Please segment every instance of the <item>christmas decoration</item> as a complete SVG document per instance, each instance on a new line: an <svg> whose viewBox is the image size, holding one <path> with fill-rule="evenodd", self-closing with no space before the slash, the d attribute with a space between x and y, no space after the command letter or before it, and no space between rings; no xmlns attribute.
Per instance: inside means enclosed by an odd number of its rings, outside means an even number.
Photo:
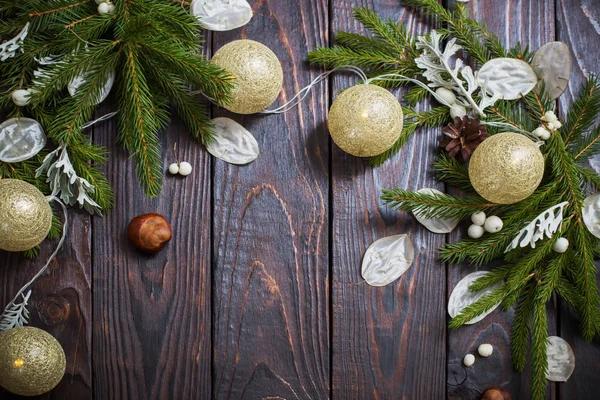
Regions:
<svg viewBox="0 0 600 400"><path fill-rule="evenodd" d="M569 242L567 238L562 237L557 239L553 246L553 250L558 253L562 253L566 252L569 246Z"/></svg>
<svg viewBox="0 0 600 400"><path fill-rule="evenodd" d="M132 244L139 250L146 253L152 254L160 252L172 238L172 233L170 224L162 215L151 213L138 216L131 221L128 226L128 237Z"/></svg>
<svg viewBox="0 0 600 400"><path fill-rule="evenodd" d="M473 153L469 166L469 177L473 186L479 195L491 202L502 204L513 204L526 198L534 192L541 182L544 171L544 157L534 142L518 133L501 133L493 136L483 142Z"/></svg>
<svg viewBox="0 0 600 400"><path fill-rule="evenodd" d="M487 217L484 223L484 228L486 232L492 233L496 233L503 229L503 222L500 217L494 216L489 216L491 217Z"/></svg>
<svg viewBox="0 0 600 400"><path fill-rule="evenodd" d="M481 125L479 119L470 120L467 116L461 118L455 117L453 122L442 129L442 133L446 136L441 141L439 145L449 153L450 157L457 157L460 161L464 162L469 160L473 152L479 145L482 142L489 137L486 127Z"/></svg>
<svg viewBox="0 0 600 400"><path fill-rule="evenodd" d="M402 274L408 270L415 258L415 250L413 244L408 235L402 234L380 239L374 242L367 250L364 256L362 264L362 276L369 285L374 286L385 286L397 280Z"/></svg>
<svg viewBox="0 0 600 400"><path fill-rule="evenodd" d="M111 208L113 200L112 190L100 168L108 155L105 149L93 144L84 130L97 108L97 104L106 97L113 81L119 141L132 155L141 185L148 196L155 197L160 193L163 175L159 134L168 122L171 104L196 138L208 142L212 134L210 119L202 100L192 93L198 90L218 104L227 104L235 81L229 73L206 60L199 49L202 30L196 18L190 14L189 5L179 2L133 1L49 1L24 0L17 2L4 2L2 9L2 37L14 37L0 46L0 72L6 92L27 91L28 95L15 96L21 107L3 101L0 105L0 112L9 116L28 117L38 121L57 150L41 170L42 158L32 158L26 165L6 168L0 163L0 177L32 181L40 190L48 190L43 174L50 173L51 192L63 199L70 205L78 205L93 213ZM35 176L34 170L39 170L41 175Z"/></svg>
<svg viewBox="0 0 600 400"><path fill-rule="evenodd" d="M484 225L486 220L486 216L485 212L481 211L474 213L471 216L471 220L474 225L482 226Z"/></svg>
<svg viewBox="0 0 600 400"><path fill-rule="evenodd" d="M229 104L224 105L226 109L239 114L253 114L265 110L278 97L283 85L283 73L281 65L275 54L269 48L258 42L250 40L238 40L226 44L214 54L211 63L229 72L235 79L235 84Z"/></svg>
<svg viewBox="0 0 600 400"><path fill-rule="evenodd" d="M535 53L531 61L531 65L539 80L540 81L535 89L538 95L552 101L557 99L567 90L571 68L571 57L569 48L564 42L549 42L540 47Z"/></svg>
<svg viewBox="0 0 600 400"><path fill-rule="evenodd" d="M546 374L546 378L551 381L560 382L566 382L572 374L575 368L575 356L571 347L568 342L557 336L549 336L547 344L547 359L548 369Z"/></svg>
<svg viewBox="0 0 600 400"><path fill-rule="evenodd" d="M36 187L23 181L11 179L1 179L0 184L0 226L0 249L8 251L26 251L36 246L44 240L50 231L52 220L52 211L47 199Z"/></svg>
<svg viewBox="0 0 600 400"><path fill-rule="evenodd" d="M37 121L27 118L12 118L0 124L0 161L7 163L16 163L30 159L40 152L46 144L46 137L42 127Z"/></svg>
<svg viewBox="0 0 600 400"><path fill-rule="evenodd" d="M469 226L468 231L468 236L474 239L478 239L478 238L482 237L485 231L483 227L484 226L473 224Z"/></svg>
<svg viewBox="0 0 600 400"><path fill-rule="evenodd" d="M168 169L170 174L175 175L177 175L179 172L179 164L177 163L172 163L169 167Z"/></svg>
<svg viewBox="0 0 600 400"><path fill-rule="evenodd" d="M17 327L6 331L0 334L0 386L13 393L24 396L37 396L45 393L56 387L63 377L66 369L66 359L63 349L57 340L45 331L32 327Z"/></svg>
<svg viewBox="0 0 600 400"><path fill-rule="evenodd" d="M241 125L234 121L228 118L221 117L213 119L214 129L214 140L206 144L207 151L215 157L226 162L231 164L242 165L247 164L257 159L260 152L258 143L252 134Z"/></svg>
<svg viewBox="0 0 600 400"><path fill-rule="evenodd" d="M467 367L468 367L472 366L475 362L475 358L473 354L466 354L464 358L463 359L463 364Z"/></svg>
<svg viewBox="0 0 600 400"><path fill-rule="evenodd" d="M362 84L350 88L341 93L334 101L329 112L328 126L333 140L341 149L352 155L360 157L366 157L378 155L390 149L398 139L402 132L403 122L402 108L396 98L387 90L375 85Z"/></svg>
<svg viewBox="0 0 600 400"><path fill-rule="evenodd" d="M179 170L178 173L182 176L189 176L192 172L193 169L191 164L187 162L181 162L179 166Z"/></svg>
<svg viewBox="0 0 600 400"><path fill-rule="evenodd" d="M481 344L478 348L478 354L483 357L487 357L486 358L492 355L493 351L493 346L490 344Z"/></svg>
<svg viewBox="0 0 600 400"><path fill-rule="evenodd" d="M568 204L568 202L562 202L544 211L532 221L522 228L506 249L505 252L510 251L519 247L531 246L531 248L535 248L535 243L547 237L549 240L558 231L561 229L563 221L563 213L564 209Z"/></svg>
<svg viewBox="0 0 600 400"><path fill-rule="evenodd" d="M30 90L20 89L19 89L12 92L11 97L12 99L14 104L19 107L24 107L28 105L30 101L30 97L32 93Z"/></svg>
<svg viewBox="0 0 600 400"><path fill-rule="evenodd" d="M480 291L471 291L471 285L479 279L487 277L490 272L484 271L479 271L467 275L454 287L448 301L448 313L453 318L461 314L473 304L490 293L496 292L502 288L503 284L502 282L496 282L490 287ZM480 321L496 309L501 304L498 302L492 305L484 312L470 320L466 321L465 324L473 324Z"/></svg>
<svg viewBox="0 0 600 400"><path fill-rule="evenodd" d="M205 29L216 31L227 31L235 29L245 25L250 21L253 15L252 9L246 0L193 0L190 7L192 14L197 17L199 21Z"/></svg>

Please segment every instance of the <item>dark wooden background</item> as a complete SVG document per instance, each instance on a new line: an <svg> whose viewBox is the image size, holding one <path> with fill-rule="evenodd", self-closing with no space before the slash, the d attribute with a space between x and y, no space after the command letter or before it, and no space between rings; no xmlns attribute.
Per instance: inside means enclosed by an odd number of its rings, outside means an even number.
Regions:
<svg viewBox="0 0 600 400"><path fill-rule="evenodd" d="M476 399L485 388L495 385L506 387L516 399L528 399L529 376L512 370L509 348L511 313L494 312L480 323L454 331L447 330L446 301L454 285L473 268L440 266L436 250L445 240L455 241L459 234L435 235L425 230L411 216L385 208L379 198L381 189L397 185L411 189L427 187L445 188L433 178L430 165L438 150L439 129L418 132L398 156L376 170L332 145L324 122L333 96L355 81L340 74L318 87L298 109L283 115L241 117L214 109L214 116L230 116L253 132L262 148L259 160L241 168L211 158L178 121L174 121L163 138L165 168L177 159L192 162L195 172L186 179L168 176L162 196L151 201L143 196L126 153L116 145L113 122L94 128L93 139L113 152L106 169L118 197L114 210L101 219L72 211L69 240L48 273L35 284L32 305L32 324L57 336L67 355L67 373L60 385L42 399L420 399ZM207 33L207 55L236 38L256 39L270 47L280 59L285 72L284 89L278 101L284 103L322 71L306 64L306 53L318 46L331 46L333 34L339 30L362 31L350 14L355 6L367 6L388 17L403 21L415 34L430 28L432 23L401 6L399 0L250 0L256 15L248 25L235 31ZM472 0L468 5L474 17L485 22L508 46L520 41L536 49L547 41L562 40L572 49L573 67L570 90L559 100L562 115L588 73L600 73L600 0ZM600 342L586 344L578 334L577 322L559 303L549 306L551 334L559 334L573 345L578 364L568 384L549 384L549 399L599 399ZM361 283L360 266L365 249L379 237L409 232L420 254L404 277L384 288L373 288ZM131 218L145 212L159 212L170 218L175 236L166 250L153 258L138 254L126 241L126 225ZM51 253L55 242L45 242L40 259L28 261L16 254L0 254L0 299L3 306ZM460 360L486 341L495 345L494 355L465 370ZM113 109L110 99L98 112L99 116ZM0 389L0 398L15 398ZM600 159L591 162L600 172Z"/></svg>

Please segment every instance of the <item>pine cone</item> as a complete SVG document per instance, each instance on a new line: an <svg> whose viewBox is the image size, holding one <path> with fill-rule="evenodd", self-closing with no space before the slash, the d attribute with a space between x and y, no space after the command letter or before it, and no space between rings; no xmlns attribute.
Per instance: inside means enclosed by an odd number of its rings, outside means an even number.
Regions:
<svg viewBox="0 0 600 400"><path fill-rule="evenodd" d="M456 157L459 161L464 162L469 160L473 152L481 142L489 137L486 127L480 124L480 119L475 119L471 120L466 116L462 118L456 117L453 122L442 129L442 133L447 136L441 139L440 146L446 150L451 157Z"/></svg>

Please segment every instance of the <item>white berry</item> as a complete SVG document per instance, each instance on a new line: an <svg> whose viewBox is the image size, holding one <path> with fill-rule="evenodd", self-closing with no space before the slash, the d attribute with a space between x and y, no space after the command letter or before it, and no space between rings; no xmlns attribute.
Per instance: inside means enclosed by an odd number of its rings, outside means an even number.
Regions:
<svg viewBox="0 0 600 400"><path fill-rule="evenodd" d="M116 6L114 4L110 3L109 4L109 13L112 14L113 14L116 8Z"/></svg>
<svg viewBox="0 0 600 400"><path fill-rule="evenodd" d="M179 174L183 176L187 176L191 174L192 172L192 166L190 163L186 162L181 162L179 166Z"/></svg>
<svg viewBox="0 0 600 400"><path fill-rule="evenodd" d="M566 238L562 237L558 239L557 240L553 246L553 250L558 253L563 253L567 250L569 246L569 242Z"/></svg>
<svg viewBox="0 0 600 400"><path fill-rule="evenodd" d="M29 104L30 100L29 96L31 95L31 91L23 89L19 89L12 92L12 99L15 105L20 106L18 107L23 107Z"/></svg>
<svg viewBox="0 0 600 400"><path fill-rule="evenodd" d="M486 218L486 216L485 212L481 211L473 214L472 213L471 220L475 225L483 226L485 222Z"/></svg>
<svg viewBox="0 0 600 400"><path fill-rule="evenodd" d="M547 111L541 118L541 120L547 122L551 123L557 120L557 118L554 112L552 111Z"/></svg>
<svg viewBox="0 0 600 400"><path fill-rule="evenodd" d="M553 122L552 123L552 124L555 130L560 129L562 127L562 123L558 120L557 120Z"/></svg>
<svg viewBox="0 0 600 400"><path fill-rule="evenodd" d="M468 354L464 357L463 362L463 364L467 367L468 367L472 366L475 362L475 358L473 354Z"/></svg>
<svg viewBox="0 0 600 400"><path fill-rule="evenodd" d="M503 222L499 217L495 216L491 216L486 219L486 220L484 224L484 227L487 232L491 233L495 233L500 231L503 227Z"/></svg>
<svg viewBox="0 0 600 400"><path fill-rule="evenodd" d="M469 226L468 231L468 235L470 238L477 239L483 236L484 232L484 228L482 226L473 224Z"/></svg>
<svg viewBox="0 0 600 400"><path fill-rule="evenodd" d="M454 103L450 109L450 114L452 118L456 118L457 117L461 118L465 116L466 116L467 112L466 108L458 103Z"/></svg>
<svg viewBox="0 0 600 400"><path fill-rule="evenodd" d="M97 9L99 14L101 15L105 15L110 13L110 8L111 10L110 4L105 2L101 2L103 3L100 3Z"/></svg>
<svg viewBox="0 0 600 400"><path fill-rule="evenodd" d="M550 137L550 132L546 129L543 127L541 126L537 128L532 132L536 137L541 138L545 137L546 136Z"/></svg>
<svg viewBox="0 0 600 400"><path fill-rule="evenodd" d="M438 96L449 104L453 105L456 101L456 95L450 90L443 87L439 87L436 91L437 96Z"/></svg>
<svg viewBox="0 0 600 400"><path fill-rule="evenodd" d="M171 174L174 175L178 174L180 169L178 164L176 163L172 163L169 167L168 169Z"/></svg>
<svg viewBox="0 0 600 400"><path fill-rule="evenodd" d="M481 344L478 348L478 352L480 356L485 357L489 357L493 352L493 346L490 344Z"/></svg>

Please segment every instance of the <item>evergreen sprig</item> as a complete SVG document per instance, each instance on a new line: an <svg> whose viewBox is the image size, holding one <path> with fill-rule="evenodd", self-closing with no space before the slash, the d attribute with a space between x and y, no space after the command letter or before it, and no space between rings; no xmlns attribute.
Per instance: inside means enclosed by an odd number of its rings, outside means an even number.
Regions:
<svg viewBox="0 0 600 400"><path fill-rule="evenodd" d="M204 141L210 140L212 128L206 107L192 92L198 90L221 104L227 103L233 84L232 77L206 60L200 53L201 39L201 25L183 4L156 0L112 0L116 8L114 14L100 15L94 2L77 0L22 1L0 0L0 16L3 21L0 31L2 38L17 34L26 23L30 24L29 34L16 56L0 63L0 70L6 90L0 97L0 111L10 117L31 117L40 122L55 145L66 147L77 174L95 186L93 198L104 209L111 208L113 196L109 183L99 167L106 160L106 150L92 144L83 126L92 119L108 79L114 76L117 101L119 142L131 153L136 165L137 175L147 195L154 197L160 193L163 173L160 152L160 133L169 121L169 109L172 104L189 128L193 136ZM49 188L40 179L32 180L41 161L38 157L20 165L0 164L1 176L31 181L47 193ZM11 94L15 89L34 89L29 105L20 109L12 103ZM74 97L67 92L68 85L76 79L84 77Z"/></svg>

